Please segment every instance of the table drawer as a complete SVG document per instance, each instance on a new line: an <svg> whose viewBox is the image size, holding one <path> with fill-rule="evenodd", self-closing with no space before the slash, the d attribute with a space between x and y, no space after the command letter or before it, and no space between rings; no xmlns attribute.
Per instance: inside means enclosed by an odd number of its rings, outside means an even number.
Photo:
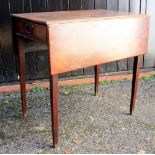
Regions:
<svg viewBox="0 0 155 155"><path fill-rule="evenodd" d="M16 23L16 33L18 33L24 35L28 37L37 39L41 40L46 41L46 26L42 25L27 21L23 20L17 20Z"/></svg>

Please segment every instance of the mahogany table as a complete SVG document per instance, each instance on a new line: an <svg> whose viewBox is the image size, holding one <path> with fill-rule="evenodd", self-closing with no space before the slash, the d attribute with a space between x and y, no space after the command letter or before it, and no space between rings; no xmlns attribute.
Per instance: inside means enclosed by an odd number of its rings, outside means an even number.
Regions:
<svg viewBox="0 0 155 155"><path fill-rule="evenodd" d="M52 126L53 138L53 145L55 148L58 144L58 74L90 66L95 66L95 93L97 96L99 81L99 65L101 64L126 58L134 57L134 61L133 76L131 97L130 110L130 115L135 108L136 94L137 90L141 56L147 53L148 45L149 21L149 16L129 13L118 12L102 10L88 10L86 11L70 11L35 13L13 14L12 15L13 39L16 51L19 55L19 65L22 105L22 109L24 117L28 116L26 103L25 66L24 38L36 40L41 40L49 45L48 46L50 79L51 113Z"/></svg>

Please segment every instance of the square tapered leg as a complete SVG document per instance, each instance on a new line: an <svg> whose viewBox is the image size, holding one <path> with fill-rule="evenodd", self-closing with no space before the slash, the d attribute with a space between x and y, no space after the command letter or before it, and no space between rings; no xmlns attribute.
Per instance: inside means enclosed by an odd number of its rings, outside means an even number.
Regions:
<svg viewBox="0 0 155 155"><path fill-rule="evenodd" d="M20 84L21 94L22 106L22 110L24 118L27 118L28 116L27 108L26 97L26 84L25 69L25 57L24 48L24 44L22 40L21 38L20 40L19 36L16 43L18 45L16 45L18 52L17 50L19 57L19 72Z"/></svg>
<svg viewBox="0 0 155 155"><path fill-rule="evenodd" d="M98 95L99 87L99 65L98 65L96 66L95 67L95 95L97 96Z"/></svg>
<svg viewBox="0 0 155 155"><path fill-rule="evenodd" d="M132 116L132 112L133 112L135 108L136 98L137 90L138 86L138 82L140 70L141 58L141 56L136 56L135 58L134 56L134 61L133 74L132 85L131 96L130 109L130 113Z"/></svg>
<svg viewBox="0 0 155 155"><path fill-rule="evenodd" d="M56 75L52 75L50 78L50 88L51 104L51 115L52 127L53 143L53 147L55 148L58 144L58 76Z"/></svg>

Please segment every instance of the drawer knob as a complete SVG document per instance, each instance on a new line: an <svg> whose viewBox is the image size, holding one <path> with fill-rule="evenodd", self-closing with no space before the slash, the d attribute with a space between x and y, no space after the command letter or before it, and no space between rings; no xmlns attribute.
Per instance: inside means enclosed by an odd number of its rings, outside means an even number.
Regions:
<svg viewBox="0 0 155 155"><path fill-rule="evenodd" d="M34 25L27 23L25 23L25 31L28 35L29 34L33 33L34 29Z"/></svg>

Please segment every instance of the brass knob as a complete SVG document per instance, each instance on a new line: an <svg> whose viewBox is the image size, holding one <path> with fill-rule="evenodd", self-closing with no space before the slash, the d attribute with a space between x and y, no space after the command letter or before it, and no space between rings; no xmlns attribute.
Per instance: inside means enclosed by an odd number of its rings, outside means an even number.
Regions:
<svg viewBox="0 0 155 155"><path fill-rule="evenodd" d="M25 22L25 32L28 34L30 34L34 32L34 25L33 25L29 23Z"/></svg>

